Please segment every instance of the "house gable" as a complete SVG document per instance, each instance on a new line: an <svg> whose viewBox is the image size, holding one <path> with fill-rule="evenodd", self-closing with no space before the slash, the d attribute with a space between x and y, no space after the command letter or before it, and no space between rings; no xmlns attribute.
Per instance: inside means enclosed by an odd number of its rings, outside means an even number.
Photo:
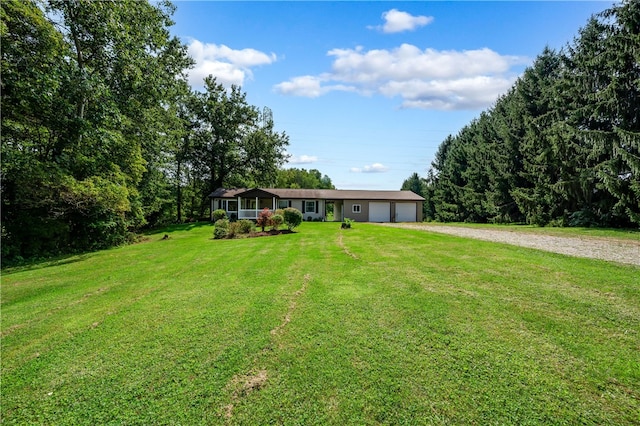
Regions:
<svg viewBox="0 0 640 426"><path fill-rule="evenodd" d="M250 189L239 193L235 195L244 198L281 198L277 194L273 193L268 190L260 188Z"/></svg>

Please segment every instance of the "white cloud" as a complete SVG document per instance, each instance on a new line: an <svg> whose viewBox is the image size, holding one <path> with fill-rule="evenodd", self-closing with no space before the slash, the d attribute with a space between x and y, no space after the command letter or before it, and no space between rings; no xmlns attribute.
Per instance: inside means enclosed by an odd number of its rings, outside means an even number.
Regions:
<svg viewBox="0 0 640 426"><path fill-rule="evenodd" d="M203 43L198 40L192 39L188 46L188 52L195 62L195 67L189 71L189 81L192 86L197 87L201 87L206 76L213 75L221 83L226 86L230 86L231 84L242 85L246 79L251 79L253 75L251 68L272 63L277 59L274 53L268 54L254 49L248 48L238 50L232 49L225 45L208 44Z"/></svg>
<svg viewBox="0 0 640 426"><path fill-rule="evenodd" d="M467 76L501 73L508 71L513 64L521 63L523 59L518 57L508 56L502 56L488 48L476 50L458 51L439 51L432 49L422 50L410 44L403 44L399 47L391 50L379 49L363 52L363 48L349 49L333 49L327 54L336 58L332 66L334 78L346 81L362 83L388 80L429 79L446 79Z"/></svg>
<svg viewBox="0 0 640 426"><path fill-rule="evenodd" d="M304 97L315 98L332 91L346 91L353 92L357 91L357 87L340 84L333 84L323 85L323 82L329 81L333 78L328 74L324 74L320 76L305 76L295 77L288 81L277 84L274 87L277 92L286 95L300 96Z"/></svg>
<svg viewBox="0 0 640 426"><path fill-rule="evenodd" d="M382 16L385 22L382 26L369 26L368 29L378 29L385 33L395 33L407 31L412 31L419 27L425 26L433 22L434 18L430 16L413 16L406 12L400 11L396 9L392 9L383 13Z"/></svg>
<svg viewBox="0 0 640 426"><path fill-rule="evenodd" d="M391 81L380 87L380 93L390 97L399 96L403 99L402 108L436 109L441 110L466 109L480 109L496 100L496 94L506 93L513 83L512 79L496 76L476 76L441 80L429 80Z"/></svg>
<svg viewBox="0 0 640 426"><path fill-rule="evenodd" d="M290 155L290 156L287 161L288 164L310 164L318 161L318 157L316 156L304 155L296 156L298 155Z"/></svg>
<svg viewBox="0 0 640 426"><path fill-rule="evenodd" d="M298 96L314 98L319 96L327 92L327 90L321 87L321 80L319 77L309 76L301 76L299 77L295 77L288 81L277 84L275 87L277 91L283 94L288 95Z"/></svg>
<svg viewBox="0 0 640 426"><path fill-rule="evenodd" d="M389 168L380 163L375 163L371 165L367 165L361 168L357 167L354 167L350 169L351 172L358 173L383 173L389 171Z"/></svg>
<svg viewBox="0 0 640 426"><path fill-rule="evenodd" d="M317 97L336 90L356 92L366 96L375 93L390 97L400 96L403 108L442 109L478 109L489 106L501 94L507 91L516 79L514 67L530 63L528 58L516 56L502 55L488 48L461 51L449 50L421 49L411 44L403 44L393 49L377 49L366 51L361 47L350 49L332 49L326 54L334 58L331 71L317 76L310 75L293 78L274 87L277 92L287 95Z"/></svg>

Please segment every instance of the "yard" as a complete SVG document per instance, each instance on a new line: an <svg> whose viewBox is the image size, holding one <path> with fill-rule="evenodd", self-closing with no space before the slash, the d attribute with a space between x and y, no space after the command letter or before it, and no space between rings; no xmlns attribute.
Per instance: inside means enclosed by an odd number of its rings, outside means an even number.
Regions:
<svg viewBox="0 0 640 426"><path fill-rule="evenodd" d="M640 420L640 268L428 232L357 223L353 229L341 231L339 223L303 223L295 234L236 240L212 240L212 225L194 224L164 229L138 244L2 272L1 294L2 372L2 422L8 424L417 424L638 424Z"/></svg>

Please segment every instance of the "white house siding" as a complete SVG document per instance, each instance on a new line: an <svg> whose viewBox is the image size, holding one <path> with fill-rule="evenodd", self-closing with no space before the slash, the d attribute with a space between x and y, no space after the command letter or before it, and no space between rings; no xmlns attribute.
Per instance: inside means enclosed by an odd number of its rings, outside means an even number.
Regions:
<svg viewBox="0 0 640 426"><path fill-rule="evenodd" d="M304 203L309 202L313 202L318 207L311 210L304 209L304 212L301 207L299 210L303 213L303 219L306 221L310 219L312 220L316 220L324 218L325 210L324 200L308 199L310 200L303 200ZM301 205L302 208L302 202Z"/></svg>
<svg viewBox="0 0 640 426"><path fill-rule="evenodd" d="M303 201L301 200L291 200L291 207L298 209L300 211L302 211L302 205Z"/></svg>
<svg viewBox="0 0 640 426"><path fill-rule="evenodd" d="M295 200L290 200L292 208L296 208L301 212L303 212L303 220L307 221L310 217L312 221L315 220L324 218L325 214L325 201L313 199L305 200L293 199ZM317 213L315 207L312 211L308 211L302 208L305 201L312 201L318 204Z"/></svg>

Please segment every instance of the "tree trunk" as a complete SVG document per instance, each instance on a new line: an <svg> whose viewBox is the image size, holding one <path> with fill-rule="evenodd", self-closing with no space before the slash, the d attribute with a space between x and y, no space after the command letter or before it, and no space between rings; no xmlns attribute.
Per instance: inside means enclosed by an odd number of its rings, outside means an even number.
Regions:
<svg viewBox="0 0 640 426"><path fill-rule="evenodd" d="M177 168L176 172L177 176L177 218L178 223L182 223L182 198L181 175L181 161L177 161Z"/></svg>

